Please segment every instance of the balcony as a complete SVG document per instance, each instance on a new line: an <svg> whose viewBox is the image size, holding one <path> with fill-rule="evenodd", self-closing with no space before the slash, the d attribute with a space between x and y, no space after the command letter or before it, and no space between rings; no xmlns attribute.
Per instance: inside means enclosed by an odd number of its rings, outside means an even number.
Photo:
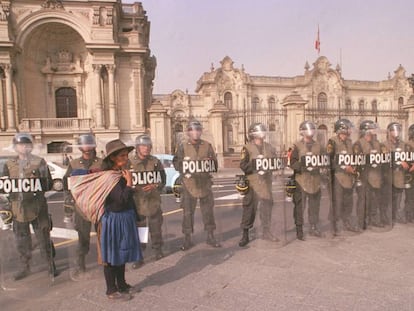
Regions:
<svg viewBox="0 0 414 311"><path fill-rule="evenodd" d="M27 118L21 120L19 127L20 131L23 131L33 133L49 134L70 133L83 132L88 131L92 128L93 124L92 119L88 118Z"/></svg>

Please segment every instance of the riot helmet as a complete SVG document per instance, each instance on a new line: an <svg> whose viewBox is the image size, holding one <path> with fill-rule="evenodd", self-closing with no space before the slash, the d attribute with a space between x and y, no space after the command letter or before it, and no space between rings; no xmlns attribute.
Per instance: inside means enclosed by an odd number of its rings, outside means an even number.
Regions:
<svg viewBox="0 0 414 311"><path fill-rule="evenodd" d="M135 142L135 146L142 145L152 146L152 141L149 135L147 134L142 134L138 136L137 135Z"/></svg>
<svg viewBox="0 0 414 311"><path fill-rule="evenodd" d="M352 125L351 121L350 121L347 119L340 119L335 122L334 129L335 133L340 134L350 134L350 131L353 126Z"/></svg>
<svg viewBox="0 0 414 311"><path fill-rule="evenodd" d="M299 127L300 135L308 137L313 137L315 133L316 129L316 125L311 121L307 120L301 123Z"/></svg>
<svg viewBox="0 0 414 311"><path fill-rule="evenodd" d="M377 126L375 122L371 120L365 120L360 123L360 130L361 136L365 135L366 134L370 134L368 133L374 134L374 132L377 128Z"/></svg>
<svg viewBox="0 0 414 311"><path fill-rule="evenodd" d="M33 139L32 135L31 135L27 133L18 133L14 136L13 141L13 145L20 144L33 144Z"/></svg>
<svg viewBox="0 0 414 311"><path fill-rule="evenodd" d="M388 135L392 136L390 137L399 138L401 135L402 131L402 127L400 123L396 122L392 122L388 124L387 129Z"/></svg>
<svg viewBox="0 0 414 311"><path fill-rule="evenodd" d="M248 131L248 135L249 139L260 138L260 139L264 139L266 135L267 131L267 130L266 126L262 123L254 123L252 124L251 124Z"/></svg>
<svg viewBox="0 0 414 311"><path fill-rule="evenodd" d="M414 124L413 124L411 125L410 125L408 129L408 133L409 139L414 139Z"/></svg>
<svg viewBox="0 0 414 311"><path fill-rule="evenodd" d="M78 145L80 150L82 151L82 148L88 147L91 148L96 148L96 141L94 135L90 133L86 133L88 134L82 134L78 137L77 142Z"/></svg>
<svg viewBox="0 0 414 311"><path fill-rule="evenodd" d="M197 141L201 138L202 130L202 126L200 122L196 120L193 120L189 122L187 126L187 133L188 137L192 140Z"/></svg>

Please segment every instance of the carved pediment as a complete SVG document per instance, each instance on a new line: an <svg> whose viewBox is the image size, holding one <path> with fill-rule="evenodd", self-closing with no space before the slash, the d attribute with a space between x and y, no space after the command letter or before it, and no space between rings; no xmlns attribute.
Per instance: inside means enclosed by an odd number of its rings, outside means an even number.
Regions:
<svg viewBox="0 0 414 311"><path fill-rule="evenodd" d="M83 69L81 66L80 59L78 56L74 58L73 53L67 50L59 50L54 56L54 62L50 56L46 57L45 66L41 69L42 73L48 74L49 73L55 73L74 74L83 73Z"/></svg>
<svg viewBox="0 0 414 311"><path fill-rule="evenodd" d="M49 9L64 9L63 4L61 0L45 0L41 6L44 8Z"/></svg>

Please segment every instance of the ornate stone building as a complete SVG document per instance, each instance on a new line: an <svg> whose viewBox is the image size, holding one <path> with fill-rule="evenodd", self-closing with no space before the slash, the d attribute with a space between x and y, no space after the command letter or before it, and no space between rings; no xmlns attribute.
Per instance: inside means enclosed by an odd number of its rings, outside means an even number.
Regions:
<svg viewBox="0 0 414 311"><path fill-rule="evenodd" d="M282 153L299 137L298 130L299 124L306 119L313 120L319 128L326 131L326 136L333 135L333 125L339 117L349 118L357 127L363 119L370 119L378 122L380 128L385 129L390 121L400 121L405 129L414 122L414 100L413 91L406 76L404 68L400 65L385 81L368 81L346 80L342 77L340 65L333 69L327 58L322 56L317 59L311 68L306 61L304 74L292 77L264 76L254 76L246 73L243 67L236 69L231 58L227 56L220 62L221 66L215 69L212 64L210 71L203 74L197 83L196 94L192 95L178 89L167 95L154 95L154 101L149 111L154 140L162 140L162 146L166 146L167 152L171 152L182 135L183 129L189 119L196 118L200 120L211 137L214 137L214 144L221 161L237 157L246 137L246 130L252 122L262 122L268 126L272 139Z"/></svg>
<svg viewBox="0 0 414 311"><path fill-rule="evenodd" d="M16 131L27 131L33 134L37 143L43 146L42 153L62 152L64 145L74 143L80 133L92 131L96 134L99 147L102 149L108 140L120 137L128 142L148 128L146 112L151 103L152 85L156 63L155 57L150 55L149 42L150 24L141 3L122 4L120 0L64 0L0 0L0 143L2 147L9 145L13 136Z"/></svg>

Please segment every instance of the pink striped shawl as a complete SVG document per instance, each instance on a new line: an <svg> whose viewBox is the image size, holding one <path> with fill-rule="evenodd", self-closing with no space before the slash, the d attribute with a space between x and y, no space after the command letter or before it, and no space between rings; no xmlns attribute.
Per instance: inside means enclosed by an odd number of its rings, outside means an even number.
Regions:
<svg viewBox="0 0 414 311"><path fill-rule="evenodd" d="M77 206L88 220L95 224L98 223L104 212L104 204L105 200L111 191L121 178L122 174L120 171L109 170L85 175L71 176L70 178L71 192Z"/></svg>

